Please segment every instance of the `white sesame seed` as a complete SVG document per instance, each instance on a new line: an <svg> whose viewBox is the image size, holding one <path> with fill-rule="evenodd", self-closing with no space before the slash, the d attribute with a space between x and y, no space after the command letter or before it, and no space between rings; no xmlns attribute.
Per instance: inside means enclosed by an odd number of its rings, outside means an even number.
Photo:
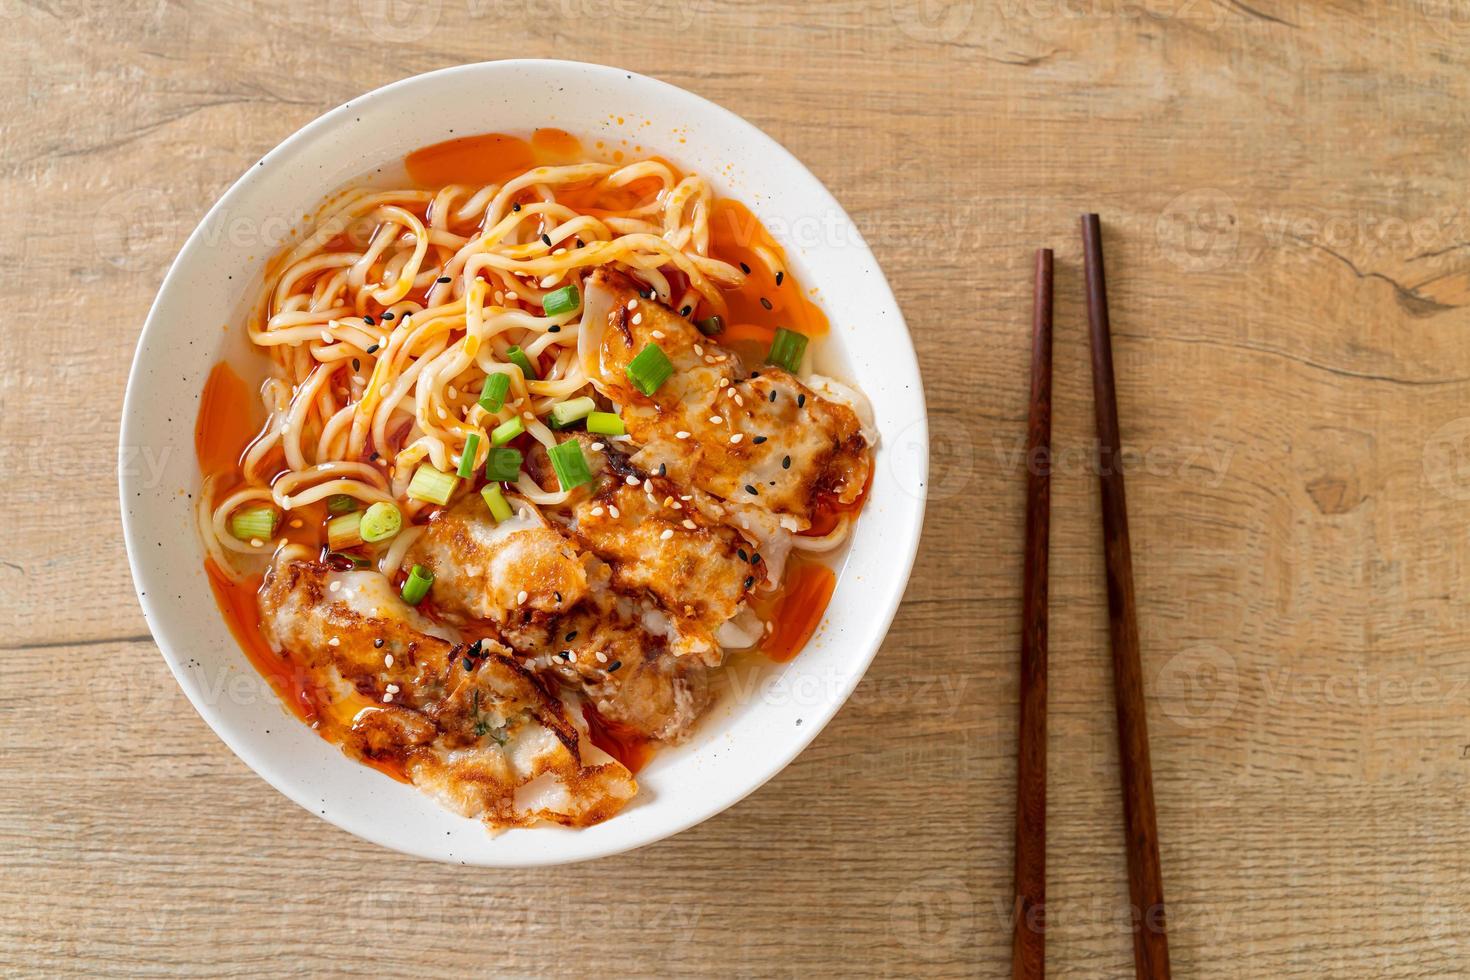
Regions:
<svg viewBox="0 0 1470 980"><path fill-rule="evenodd" d="M743 407L744 405L744 401L742 395L737 394L734 399L737 405Z"/></svg>
<svg viewBox="0 0 1470 980"><path fill-rule="evenodd" d="M662 331L655 329L651 331L651 336L656 339L664 339L665 335Z"/></svg>
<svg viewBox="0 0 1470 980"><path fill-rule="evenodd" d="M679 499L683 501L689 501L693 499L691 495L681 495Z"/></svg>
<svg viewBox="0 0 1470 980"><path fill-rule="evenodd" d="M691 433L688 431L680 430L675 433L676 437L677 438L682 440L690 438Z"/></svg>
<svg viewBox="0 0 1470 980"><path fill-rule="evenodd" d="M732 388L727 388L723 391L726 398L732 398L736 396L736 391Z"/></svg>
<svg viewBox="0 0 1470 980"><path fill-rule="evenodd" d="M694 344L692 347L693 352L698 356L703 356L704 352L702 346L698 344Z"/></svg>
<svg viewBox="0 0 1470 980"><path fill-rule="evenodd" d="M332 581L329 585L329 591L334 593L339 591L341 588L341 581Z"/></svg>
<svg viewBox="0 0 1470 980"><path fill-rule="evenodd" d="M597 651L595 655L596 660L600 663L607 663L607 658L603 652Z"/></svg>
<svg viewBox="0 0 1470 980"><path fill-rule="evenodd" d="M594 516L598 516L599 517L603 515L604 509L600 506L596 506L591 509L590 513Z"/></svg>
<svg viewBox="0 0 1470 980"><path fill-rule="evenodd" d="M630 475L625 478L626 484L630 486L637 486L639 482L636 476Z"/></svg>
<svg viewBox="0 0 1470 980"><path fill-rule="evenodd" d="M599 452L604 450L605 448L604 444L600 442L595 442L590 445L591 450Z"/></svg>
<svg viewBox="0 0 1470 980"><path fill-rule="evenodd" d="M514 301L518 299L517 293L513 291L509 291L505 293L505 299L508 301Z"/></svg>
<svg viewBox="0 0 1470 980"><path fill-rule="evenodd" d="M554 256L558 256L566 253L567 249L563 247L559 247L551 253Z"/></svg>
<svg viewBox="0 0 1470 980"><path fill-rule="evenodd" d="M447 390L448 397L452 399L457 398L459 394L457 387L450 385Z"/></svg>
<svg viewBox="0 0 1470 980"><path fill-rule="evenodd" d="M723 420L722 416L718 415L714 415L709 418L709 422L716 425L721 424Z"/></svg>
<svg viewBox="0 0 1470 980"><path fill-rule="evenodd" d="M635 313L631 319L631 323L635 326L641 324L642 320L642 313Z"/></svg>
<svg viewBox="0 0 1470 980"><path fill-rule="evenodd" d="M718 384L718 388L726 388L730 384L729 379L725 378L721 378Z"/></svg>
<svg viewBox="0 0 1470 980"><path fill-rule="evenodd" d="M630 299L626 305L626 309L630 311L635 310L637 306L637 299Z"/></svg>
<svg viewBox="0 0 1470 980"><path fill-rule="evenodd" d="M645 478L643 482L643 489L648 493L652 493L652 488L651 479Z"/></svg>
<svg viewBox="0 0 1470 980"><path fill-rule="evenodd" d="M255 548L259 548L263 546L263 541L258 538L252 538L249 542L251 546Z"/></svg>
<svg viewBox="0 0 1470 980"><path fill-rule="evenodd" d="M391 703L393 699L393 695L390 693L385 693L382 698L383 703Z"/></svg>
<svg viewBox="0 0 1470 980"><path fill-rule="evenodd" d="M688 529L693 530L697 529L697 525L692 520L686 519L682 523L685 528Z"/></svg>
<svg viewBox="0 0 1470 980"><path fill-rule="evenodd" d="M439 419L444 420L448 418L448 412L442 407L437 408L437 412Z"/></svg>
<svg viewBox="0 0 1470 980"><path fill-rule="evenodd" d="M672 496L666 496L663 501L662 506L666 507L670 507L674 502Z"/></svg>
<svg viewBox="0 0 1470 980"><path fill-rule="evenodd" d="M328 331L324 330L319 334L324 343L333 343L333 337Z"/></svg>
<svg viewBox="0 0 1470 980"><path fill-rule="evenodd" d="M337 636L333 636L328 640L328 645L332 647L338 647L340 644L340 640Z"/></svg>
<svg viewBox="0 0 1470 980"><path fill-rule="evenodd" d="M666 529L661 532L660 537L663 540L668 540L672 538L674 533L672 529Z"/></svg>
<svg viewBox="0 0 1470 980"><path fill-rule="evenodd" d="M737 444L741 442L743 438L743 434L737 433L730 437L730 444Z"/></svg>
<svg viewBox="0 0 1470 980"><path fill-rule="evenodd" d="M610 516L616 519L620 517L620 510L614 505L609 505L608 509Z"/></svg>
<svg viewBox="0 0 1470 980"><path fill-rule="evenodd" d="M517 595L517 604L521 605L525 604L528 598L528 593L524 590L520 590Z"/></svg>
<svg viewBox="0 0 1470 980"><path fill-rule="evenodd" d="M672 508L678 510L682 510L682 504L676 501L671 504Z"/></svg>
<svg viewBox="0 0 1470 980"><path fill-rule="evenodd" d="M400 689L398 685L393 683L389 683L385 688L388 693L393 694L398 693Z"/></svg>
<svg viewBox="0 0 1470 980"><path fill-rule="evenodd" d="M390 653L384 655L384 663L385 667L392 667L395 659L393 655Z"/></svg>

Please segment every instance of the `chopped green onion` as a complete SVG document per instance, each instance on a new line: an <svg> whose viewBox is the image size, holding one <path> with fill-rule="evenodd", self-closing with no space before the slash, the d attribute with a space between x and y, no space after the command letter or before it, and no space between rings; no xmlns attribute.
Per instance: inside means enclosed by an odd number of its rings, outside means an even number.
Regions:
<svg viewBox="0 0 1470 980"><path fill-rule="evenodd" d="M360 531L363 540L368 543L376 543L394 537L402 527L402 516L395 504L384 502L378 502L371 505L362 516Z"/></svg>
<svg viewBox="0 0 1470 980"><path fill-rule="evenodd" d="M553 316L574 311L580 307L580 297L576 285L568 285L545 295L543 302L543 310L546 315Z"/></svg>
<svg viewBox="0 0 1470 980"><path fill-rule="evenodd" d="M517 366L527 380L537 380L538 376L530 359L519 346L513 345L505 352L505 358L508 362Z"/></svg>
<svg viewBox="0 0 1470 980"><path fill-rule="evenodd" d="M273 506L266 504L248 506L235 511L230 520L231 533L238 539L246 541L259 540L263 542L271 538L274 533L278 520L278 513Z"/></svg>
<svg viewBox="0 0 1470 980"><path fill-rule="evenodd" d="M551 411L552 418L560 427L565 427L588 416L595 409L596 404L592 398L584 396L554 405Z"/></svg>
<svg viewBox="0 0 1470 980"><path fill-rule="evenodd" d="M354 511L331 519L327 523L328 547L335 552L353 547L364 542L359 529L363 516L361 512Z"/></svg>
<svg viewBox="0 0 1470 980"><path fill-rule="evenodd" d="M783 328L778 328L769 353L766 359L767 363L779 366L794 374L798 371L809 340L805 335Z"/></svg>
<svg viewBox="0 0 1470 980"><path fill-rule="evenodd" d="M370 566L371 562L367 559L361 556L342 552L329 552L328 557L340 559L349 562L356 568L365 568Z"/></svg>
<svg viewBox="0 0 1470 980"><path fill-rule="evenodd" d="M497 524L512 517L512 510L498 483L493 483L482 488L481 495Z"/></svg>
<svg viewBox="0 0 1470 980"><path fill-rule="evenodd" d="M491 445L497 447L502 446L523 433L525 429L524 420L518 415L497 426L491 433Z"/></svg>
<svg viewBox="0 0 1470 980"><path fill-rule="evenodd" d="M417 605L427 596L434 579L434 575L421 565L414 565L402 588L401 594L404 601L411 605Z"/></svg>
<svg viewBox="0 0 1470 980"><path fill-rule="evenodd" d="M494 447L490 449L485 469L486 479L495 482L513 482L517 480L523 461L521 451L511 447Z"/></svg>
<svg viewBox="0 0 1470 980"><path fill-rule="evenodd" d="M592 476L577 440L571 439L560 443L551 449L548 454L554 470L563 490L569 490L591 481Z"/></svg>
<svg viewBox="0 0 1470 980"><path fill-rule="evenodd" d="M338 515L355 511L358 506L357 500L349 494L334 494L328 498L327 505L329 513Z"/></svg>
<svg viewBox="0 0 1470 980"><path fill-rule="evenodd" d="M655 344L649 343L627 365L626 374L635 387L645 395L652 395L674 372L673 365L663 351Z"/></svg>
<svg viewBox="0 0 1470 980"><path fill-rule="evenodd" d="M706 336L714 337L724 332L724 328L723 317L716 315L710 317L697 320L695 324L698 330Z"/></svg>
<svg viewBox="0 0 1470 980"><path fill-rule="evenodd" d="M474 474L477 453L480 437L478 433L470 433L467 437L457 470L457 475L462 478L470 478Z"/></svg>
<svg viewBox="0 0 1470 980"><path fill-rule="evenodd" d="M482 388L479 400L479 405L488 412L498 412L502 407L508 394L510 386L510 376L505 373L496 373L488 376Z"/></svg>
<svg viewBox="0 0 1470 980"><path fill-rule="evenodd" d="M626 427L620 416L614 413L594 411L587 416L586 428L589 433L602 435L617 436L626 434Z"/></svg>
<svg viewBox="0 0 1470 980"><path fill-rule="evenodd" d="M439 471L428 462L421 464L415 473L407 489L408 495L416 499L440 505L445 505L458 483L457 476Z"/></svg>

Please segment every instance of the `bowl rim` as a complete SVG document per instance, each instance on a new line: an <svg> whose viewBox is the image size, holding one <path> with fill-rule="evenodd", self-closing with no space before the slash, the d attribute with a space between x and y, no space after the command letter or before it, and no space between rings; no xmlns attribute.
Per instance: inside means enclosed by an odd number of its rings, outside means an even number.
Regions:
<svg viewBox="0 0 1470 980"><path fill-rule="evenodd" d="M754 124L721 105L671 83L622 68L586 62L533 58L471 62L408 76L356 96L310 120L248 166L207 211L181 247L162 280L138 338L124 393L119 439L118 484L125 544L135 592L154 640L175 679L201 718L244 764L283 795L317 817L353 835L392 850L435 861L489 867L520 868L551 866L615 855L656 843L709 819L740 802L786 768L834 718L866 674L887 635L907 587L917 555L927 501L928 429L924 390L912 338L886 276L849 215L822 182L794 154ZM881 590L880 628L862 639L841 684L810 715L811 723L793 731L782 752L767 757L760 775L652 833L626 839L613 837L598 846L549 855L525 853L483 861L475 855L456 855L381 834L371 819L329 806L325 809L286 779L280 764L247 744L231 722L195 692L167 624L169 616L150 584L153 574L141 556L142 518L130 516L128 501L142 475L124 464L126 446L137 444L136 429L143 424L138 402L145 397L144 354L150 335L162 332L164 297L180 286L185 259L200 248L212 223L251 191L254 175L266 163L298 152L353 113L445 76L523 69L533 66L558 68L610 81L616 76L652 87L657 95L688 101L759 143L785 167L805 175L821 199L814 203L830 208L847 225L854 262L866 262L878 273L873 284L894 315L886 327L905 340L898 366L910 369L917 416L904 431L919 445L916 479L908 489L912 503L887 524L900 534L904 549L892 552L891 572ZM343 754L343 764L361 765Z"/></svg>

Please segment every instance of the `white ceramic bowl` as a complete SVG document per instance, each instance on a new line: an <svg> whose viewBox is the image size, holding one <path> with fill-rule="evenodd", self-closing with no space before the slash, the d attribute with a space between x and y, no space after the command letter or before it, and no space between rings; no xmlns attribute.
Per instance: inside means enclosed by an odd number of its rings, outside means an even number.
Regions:
<svg viewBox="0 0 1470 980"><path fill-rule="evenodd" d="M127 389L121 435L119 478L127 546L138 595L151 630L178 682L205 720L242 760L289 798L353 834L401 851L437 860L489 866L530 866L590 859L651 843L720 813L777 773L813 739L855 688L883 639L905 589L921 530L927 462L927 426L920 378L906 326L876 261L846 214L818 180L782 147L743 119L682 89L618 69L570 62L525 60L466 65L399 81L334 109L297 132L243 174L193 232L167 275L140 338ZM834 327L828 355L871 399L881 437L873 485L821 629L795 661L756 673L712 709L689 744L661 751L639 776L640 796L614 819L588 829L532 828L491 836L480 823L452 815L415 790L351 760L289 715L243 655L217 609L205 577L193 510L199 479L192 437L201 390L214 362L253 365L241 325L268 258L331 191L419 147L457 136L495 131L526 132L541 126L559 127L589 140L630 141L709 177L717 192L743 199L784 245L800 282L817 293Z"/></svg>

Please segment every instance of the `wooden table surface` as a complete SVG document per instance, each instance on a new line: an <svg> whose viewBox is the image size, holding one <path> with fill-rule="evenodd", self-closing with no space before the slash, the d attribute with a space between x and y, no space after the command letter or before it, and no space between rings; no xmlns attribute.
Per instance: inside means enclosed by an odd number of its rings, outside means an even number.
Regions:
<svg viewBox="0 0 1470 980"><path fill-rule="evenodd" d="M1131 960L1076 217L1093 208L1104 215L1165 883L1178 976L1461 976L1470 966L1470 620L1462 592L1470 566L1470 74L1470 17L1451 0L1316 3L1299 0L857 0L824 3L669 0L357 0L337 4L68 0L0 1L1 279L0 374L0 740L0 969L7 973L432 974L479 975L1001 976L1008 968L1029 266L1035 246L1058 250L1053 573L1049 959L1053 976L1126 976ZM925 377L933 441L931 502L916 571L884 649L851 702L799 760L743 804L665 843L581 867L506 873L427 864L364 844L294 806L246 768L203 724L169 677L135 601L122 543L114 475L119 406L138 331L167 264L210 204L252 161L317 114L368 89L424 70L505 55L610 61L681 85L743 114L792 149L837 195L869 238L907 314Z"/></svg>

